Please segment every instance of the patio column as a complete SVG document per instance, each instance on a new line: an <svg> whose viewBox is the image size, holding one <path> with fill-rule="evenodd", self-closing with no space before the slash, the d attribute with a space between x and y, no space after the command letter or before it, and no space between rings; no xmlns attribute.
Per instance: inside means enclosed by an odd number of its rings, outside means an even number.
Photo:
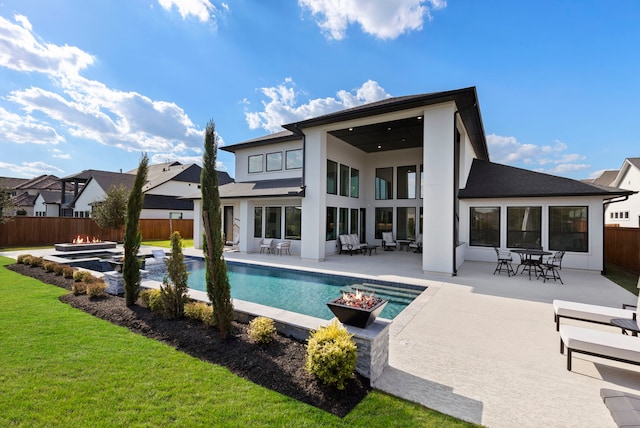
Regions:
<svg viewBox="0 0 640 428"><path fill-rule="evenodd" d="M323 261L325 257L326 187L326 166L327 138L326 133L317 128L305 130L306 137L305 148L305 169L304 173L306 189L305 196L302 200L302 227L301 258L319 261Z"/></svg>
<svg viewBox="0 0 640 428"><path fill-rule="evenodd" d="M242 198L239 205L239 242L238 251L245 253L249 251L249 243L253 241L254 225L253 223L254 215L253 211L254 203Z"/></svg>
<svg viewBox="0 0 640 428"><path fill-rule="evenodd" d="M440 104L424 110L424 148L423 152L424 178L423 188L424 192L423 206L424 216L422 267L424 271L453 274L453 266L454 236L453 231L454 203L454 116L456 109L455 103Z"/></svg>

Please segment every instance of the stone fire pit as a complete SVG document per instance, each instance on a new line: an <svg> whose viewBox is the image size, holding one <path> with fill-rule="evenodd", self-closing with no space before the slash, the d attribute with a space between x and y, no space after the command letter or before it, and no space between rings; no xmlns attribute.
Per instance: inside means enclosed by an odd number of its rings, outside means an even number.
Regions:
<svg viewBox="0 0 640 428"><path fill-rule="evenodd" d="M56 251L66 252L77 251L97 250L106 249L111 249L116 248L116 242L108 241L102 241L100 242L71 243L63 243L54 245Z"/></svg>

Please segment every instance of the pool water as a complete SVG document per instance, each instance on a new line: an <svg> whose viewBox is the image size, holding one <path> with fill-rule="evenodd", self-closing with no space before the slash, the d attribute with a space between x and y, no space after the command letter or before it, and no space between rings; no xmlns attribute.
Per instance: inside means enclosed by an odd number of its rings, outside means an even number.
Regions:
<svg viewBox="0 0 640 428"><path fill-rule="evenodd" d="M325 303L341 296L342 290L348 291L353 284L361 284L362 280L347 277L321 274L268 267L258 267L250 265L227 262L227 270L230 283L232 298L261 304L328 320L335 317ZM384 283L368 284L365 289L375 292L376 296L389 300L379 317L392 319L411 303L423 290L423 288L401 288L398 284ZM205 263L203 259L187 259L186 264L190 273L188 281L190 289L206 291L205 278ZM163 274L149 276L151 279L162 281Z"/></svg>

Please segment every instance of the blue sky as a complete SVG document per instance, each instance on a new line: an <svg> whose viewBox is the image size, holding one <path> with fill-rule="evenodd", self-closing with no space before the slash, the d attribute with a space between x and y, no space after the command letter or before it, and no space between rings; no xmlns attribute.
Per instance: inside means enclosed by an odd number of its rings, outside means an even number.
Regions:
<svg viewBox="0 0 640 428"><path fill-rule="evenodd" d="M0 176L23 177L52 174L62 177L85 169L126 170L136 168L142 152L147 152L153 163L168 161L201 162L205 124L212 118L223 144L229 145L281 130L278 125L389 97L476 86L492 161L573 178L589 178L606 169L618 169L626 157L640 157L637 125L640 112L640 1L596 1L358 0L308 0L290 1L228 0L224 2L205 0L0 0ZM233 155L219 151L219 166L234 176Z"/></svg>

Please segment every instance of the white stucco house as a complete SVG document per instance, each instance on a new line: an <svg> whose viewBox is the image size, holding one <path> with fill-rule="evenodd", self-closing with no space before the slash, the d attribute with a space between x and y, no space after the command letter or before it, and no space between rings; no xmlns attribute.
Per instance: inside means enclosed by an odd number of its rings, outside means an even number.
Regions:
<svg viewBox="0 0 640 428"><path fill-rule="evenodd" d="M635 194L628 196L628 199L607 207L605 218L606 225L616 225L620 227L640 227L640 194ZM622 189L636 191L640 191L640 158L626 158L623 163L622 167L617 171L614 177L611 181L610 186Z"/></svg>
<svg viewBox="0 0 640 428"><path fill-rule="evenodd" d="M490 162L476 90L472 88L392 98L285 125L282 132L220 148L235 154L235 182L219 186L223 215L223 231L228 241L232 235L241 252L257 252L262 238L292 241L291 253L295 256L320 262L339 251L338 235L356 233L361 241L380 246L383 232L392 232L395 239L411 240L423 234L423 252L416 259L424 271L453 275L465 260L496 261L494 247L508 248L534 244L549 250L567 250L562 266L602 271L603 265L603 202L631 192L505 166ZM202 245L201 197L197 192L194 196L194 239L196 248Z"/></svg>

